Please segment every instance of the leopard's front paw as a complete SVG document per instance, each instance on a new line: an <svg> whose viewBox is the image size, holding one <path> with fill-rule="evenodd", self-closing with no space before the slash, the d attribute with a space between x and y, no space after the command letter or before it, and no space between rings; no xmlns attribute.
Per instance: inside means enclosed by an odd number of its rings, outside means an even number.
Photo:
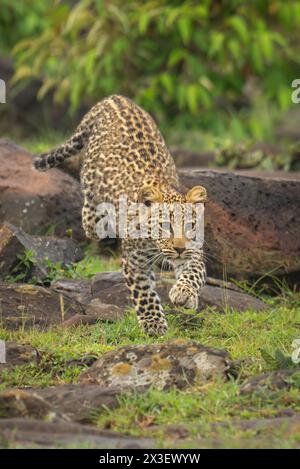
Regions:
<svg viewBox="0 0 300 469"><path fill-rule="evenodd" d="M182 306L188 309L197 309L198 305L198 294L196 290L188 285L184 283L176 283L171 289L169 293L169 297L172 302L175 306Z"/></svg>

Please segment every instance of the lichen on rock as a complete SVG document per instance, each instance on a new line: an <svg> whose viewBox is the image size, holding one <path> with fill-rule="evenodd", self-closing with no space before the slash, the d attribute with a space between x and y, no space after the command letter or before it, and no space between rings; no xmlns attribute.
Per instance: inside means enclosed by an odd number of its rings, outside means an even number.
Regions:
<svg viewBox="0 0 300 469"><path fill-rule="evenodd" d="M204 346L192 341L175 340L162 344L141 345L133 346L125 346L105 354L80 376L81 383L97 384L104 387L117 386L129 389L146 389L153 385L156 389L167 389L174 386L181 389L191 385L196 385L214 379L217 375L227 381L232 363L228 353L224 350L220 350Z"/></svg>

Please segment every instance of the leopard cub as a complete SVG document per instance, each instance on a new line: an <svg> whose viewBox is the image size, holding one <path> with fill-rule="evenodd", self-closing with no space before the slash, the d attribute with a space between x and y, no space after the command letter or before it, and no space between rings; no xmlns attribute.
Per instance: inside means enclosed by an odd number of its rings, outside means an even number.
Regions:
<svg viewBox="0 0 300 469"><path fill-rule="evenodd" d="M152 117L126 97L114 95L100 101L86 114L75 132L68 141L51 151L37 156L34 162L35 169L43 171L58 165L68 158L84 150L81 172L81 185L84 198L82 213L82 222L87 237L91 239L99 239L97 227L100 219L97 207L104 202L112 204L117 207L121 197L126 197L129 202L144 204L147 230L143 237L134 237L127 234L122 240L123 271L137 315L139 323L144 331L150 335L164 335L167 330L167 324L161 303L155 288L154 266L158 263L167 263L175 270L176 282L170 291L169 296L174 305L189 308L197 308L199 294L205 283L206 275L202 244L189 237L188 233L178 231L178 226L183 223L178 215L178 206L183 208L188 204L192 206L192 225L197 222L197 211L193 209L206 200L206 190L201 185L188 190L181 186L173 159ZM163 210L158 209L158 234L154 237L149 227L152 226L153 210L154 206L167 208L169 216L168 235L164 226Z"/></svg>

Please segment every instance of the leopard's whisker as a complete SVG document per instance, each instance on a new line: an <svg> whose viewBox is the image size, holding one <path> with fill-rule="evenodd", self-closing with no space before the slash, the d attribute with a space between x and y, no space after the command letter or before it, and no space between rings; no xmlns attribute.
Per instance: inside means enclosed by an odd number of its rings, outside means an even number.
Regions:
<svg viewBox="0 0 300 469"><path fill-rule="evenodd" d="M151 266L158 260L161 255L160 251L159 253L157 253L149 258L147 260L144 264L142 264L143 267L147 267Z"/></svg>

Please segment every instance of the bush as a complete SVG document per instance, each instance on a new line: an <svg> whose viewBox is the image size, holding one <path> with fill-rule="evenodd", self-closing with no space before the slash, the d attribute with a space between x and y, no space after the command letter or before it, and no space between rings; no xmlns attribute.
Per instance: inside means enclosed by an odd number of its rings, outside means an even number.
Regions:
<svg viewBox="0 0 300 469"><path fill-rule="evenodd" d="M297 75L300 59L299 49L300 5L298 1L254 0L247 2L236 0L206 0L200 1L184 0L131 0L127 2L120 0L82 0L75 2L48 0L34 4L34 8L24 10L25 23L18 14L20 6L10 6L17 18L17 32L14 53L16 68L13 83L24 83L37 78L42 82L38 95L41 100L51 91L56 101L70 99L72 110L76 109L82 100L93 102L110 93L123 93L133 98L149 110L170 118L179 114L186 115L190 124L203 108L206 112L208 126L214 121L216 104L227 111L245 104L257 88L267 99L275 101L282 109L291 104L291 82Z"/></svg>

